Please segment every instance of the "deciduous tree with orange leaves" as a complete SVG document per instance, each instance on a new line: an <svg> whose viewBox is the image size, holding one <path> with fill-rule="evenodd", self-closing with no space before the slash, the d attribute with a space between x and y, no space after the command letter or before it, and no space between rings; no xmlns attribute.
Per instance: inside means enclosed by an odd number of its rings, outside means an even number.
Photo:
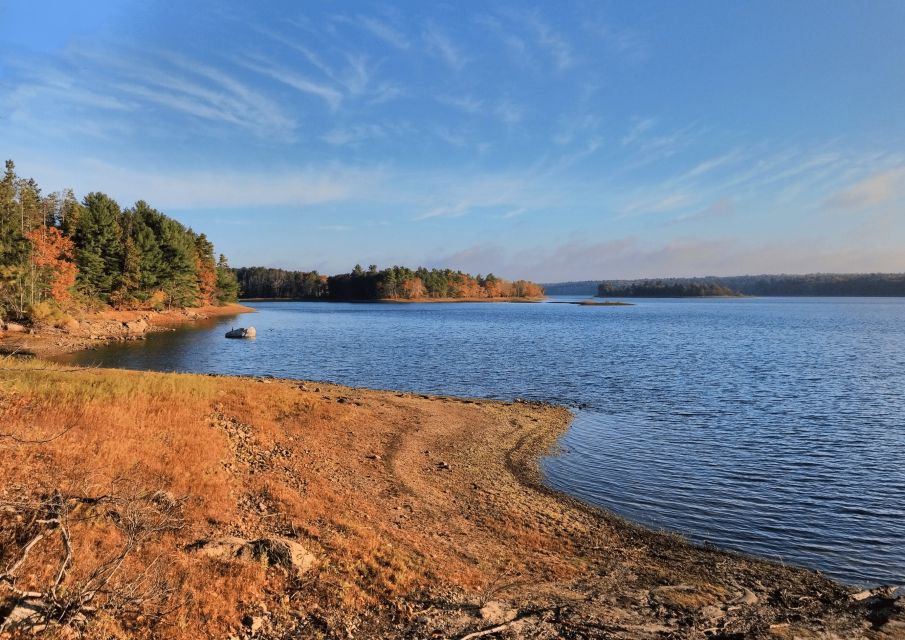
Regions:
<svg viewBox="0 0 905 640"><path fill-rule="evenodd" d="M31 285L31 294L32 302L41 302L49 297L59 305L67 303L71 298L71 290L76 281L77 269L74 259L75 248L72 240L62 234L60 230L54 227L40 227L27 233L26 236L32 246L30 261L32 270Z"/></svg>

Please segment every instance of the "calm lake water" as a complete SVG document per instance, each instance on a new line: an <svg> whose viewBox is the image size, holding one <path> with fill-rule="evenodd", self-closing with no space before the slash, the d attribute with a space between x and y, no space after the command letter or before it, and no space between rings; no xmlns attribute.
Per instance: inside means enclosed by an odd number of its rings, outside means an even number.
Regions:
<svg viewBox="0 0 905 640"><path fill-rule="evenodd" d="M639 300L633 307L586 307L564 304L407 304L255 303L257 314L206 322L203 326L69 356L71 362L130 368L293 377L377 388L510 399L518 397L565 403L577 411L559 454L542 461L548 484L652 527L676 530L692 539L806 566L853 584L905 583L905 299L756 299L705 300ZM222 335L232 326L250 326L259 330L255 341L227 340Z"/></svg>

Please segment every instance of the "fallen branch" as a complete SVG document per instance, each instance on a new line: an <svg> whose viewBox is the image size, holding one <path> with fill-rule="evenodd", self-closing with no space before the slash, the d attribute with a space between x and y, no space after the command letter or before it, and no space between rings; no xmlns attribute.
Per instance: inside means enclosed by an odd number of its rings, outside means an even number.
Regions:
<svg viewBox="0 0 905 640"><path fill-rule="evenodd" d="M520 617L508 622L489 628L471 633L461 636L459 640L472 640L472 639L486 636L501 632L512 626L517 622L525 618L524 617Z"/></svg>
<svg viewBox="0 0 905 640"><path fill-rule="evenodd" d="M182 508L184 501L176 499L161 491L129 491L128 482L125 495L114 492L97 496L67 495L57 491L50 495L37 498L21 497L14 500L1 500L0 506L5 512L19 514L22 528L41 527L16 554L16 559L0 577L0 588L5 588L12 594L8 616L0 625L0 632L12 624L32 626L51 622L80 628L89 617L102 610L118 615L143 613L147 606L166 600L173 591L158 576L148 579L159 558L153 561L133 576L120 577L126 560L145 542L166 532L183 527ZM101 518L107 520L123 533L124 541L116 552L92 568L83 579L74 579L70 575L78 560L74 553L72 523ZM50 582L40 590L27 592L15 587L20 571L40 541L57 536L62 549ZM105 505L88 516L72 520L70 516L79 505ZM14 611L28 609L29 615L14 619ZM44 559L45 566L52 561Z"/></svg>

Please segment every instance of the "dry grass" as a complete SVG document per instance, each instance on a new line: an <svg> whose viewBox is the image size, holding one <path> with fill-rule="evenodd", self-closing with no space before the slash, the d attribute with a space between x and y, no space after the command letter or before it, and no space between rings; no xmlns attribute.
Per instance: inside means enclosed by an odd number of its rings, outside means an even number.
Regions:
<svg viewBox="0 0 905 640"><path fill-rule="evenodd" d="M481 627L475 611L490 597L522 603L523 611L555 611L559 621L550 633L606 627L612 638L644 637L658 625L673 625L676 637L691 637L714 621L702 619L695 609L723 606L726 629L748 630L787 618L762 595L758 610L725 607L741 588L806 594L812 610L799 610L799 631L819 615L824 628L845 630L861 623L834 612L845 591L813 574L692 548L679 539L640 530L549 493L526 487L536 453L551 445L570 419L567 411L551 407L465 401L350 389L325 384L73 368L3 357L0 361L0 499L54 494L96 496L123 492L125 478L132 492L163 492L180 503L181 526L147 539L129 556L116 580L125 585L151 571L161 597L127 613L94 612L82 629L88 638L218 638L241 634L243 616L261 615L281 630L273 636L326 637L455 634ZM194 541L227 536L255 539L274 536L298 541L317 557L317 569L302 577L257 562L216 559L185 550ZM74 563L64 584L75 586L123 545L123 530L110 510L81 504L70 516ZM20 572L19 587L38 588L48 582L63 550L49 539L38 544ZM0 512L0 572L6 569L33 532L34 523L14 512ZM532 614L539 628L550 624L540 613Z"/></svg>
<svg viewBox="0 0 905 640"><path fill-rule="evenodd" d="M44 495L56 490L77 495L104 495L123 476L148 490L160 490L184 500L185 527L163 535L139 549L126 568L133 574L158 559L164 578L174 591L166 618L144 631L135 620L112 621L99 616L87 630L101 637L116 627L134 637L163 633L171 637L220 637L241 627L241 619L260 603L318 612L325 618L350 618L429 585L439 577L465 587L482 587L490 579L470 562L438 550L435 535L423 529L401 530L388 519L386 500L374 500L372 490L382 466L365 457L366 451L380 451L391 429L385 403L337 402L337 387L328 392L300 391L295 384L276 382L268 384L245 379L90 369L68 369L48 363L7 358L0 361L0 421L11 438L0 440L0 468L6 491ZM220 535L236 535L249 539L275 535L302 540L323 562L315 579L300 590L286 574L251 564L209 559L182 551L190 542ZM94 518L72 524L75 564L70 578L74 583L119 547L122 538L112 522ZM58 547L41 545L21 573L31 589L49 580ZM291 603L273 602L274 594L293 594ZM392 502L392 487L381 491ZM4 532L16 536L14 522ZM389 415L395 419L401 412L397 406ZM244 440L235 434L243 430L248 434Z"/></svg>

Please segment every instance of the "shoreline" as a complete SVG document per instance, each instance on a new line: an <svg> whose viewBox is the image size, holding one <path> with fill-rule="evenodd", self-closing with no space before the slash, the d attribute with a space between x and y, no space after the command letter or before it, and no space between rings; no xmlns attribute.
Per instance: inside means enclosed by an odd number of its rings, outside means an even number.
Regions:
<svg viewBox="0 0 905 640"><path fill-rule="evenodd" d="M688 543L678 535L650 530L543 485L540 462L571 424L572 414L564 408L543 403L509 402L362 389L298 380L61 367L40 360L0 359L0 398L26 394L41 407L44 426L67 415L93 415L47 447L58 473L84 473L84 463L72 456L90 441L103 450L130 442L120 455L93 462L92 471L102 476L122 472L132 462L166 471L168 493L187 496L186 528L165 546L182 582L217 571L218 588L228 594L261 588L253 599L232 597L204 627L186 626L182 637L248 635L243 621L249 616L265 621L257 638L281 637L290 631L305 635L324 623L331 629L355 628L363 637L460 637L494 628L522 637L694 638L715 635L760 638L895 638L905 631L905 611L882 589L860 593L812 571ZM251 540L287 534L316 558L317 579L287 601L280 595L292 586L279 574L238 561L211 561L178 550L200 539L217 539L226 535ZM8 483L40 474L41 469L25 468L15 455L0 459ZM143 418L133 425L121 417L130 411ZM216 597L202 589L199 600Z"/></svg>
<svg viewBox="0 0 905 640"><path fill-rule="evenodd" d="M81 312L71 326L64 328L43 327L36 329L20 331L0 331L0 355L15 353L23 355L47 358L85 350L90 350L112 342L142 340L152 333L174 330L178 327L205 320L257 312L252 308L236 302L221 306L206 306L165 311L137 310L106 310L99 312Z"/></svg>
<svg viewBox="0 0 905 640"><path fill-rule="evenodd" d="M391 298L369 299L336 299L314 298L240 298L239 303L246 302L250 303L259 302L306 302L329 303L376 304L406 304L429 303L443 304L454 303L536 303L543 302L546 298L503 297L499 298L469 298L429 298L411 299Z"/></svg>

